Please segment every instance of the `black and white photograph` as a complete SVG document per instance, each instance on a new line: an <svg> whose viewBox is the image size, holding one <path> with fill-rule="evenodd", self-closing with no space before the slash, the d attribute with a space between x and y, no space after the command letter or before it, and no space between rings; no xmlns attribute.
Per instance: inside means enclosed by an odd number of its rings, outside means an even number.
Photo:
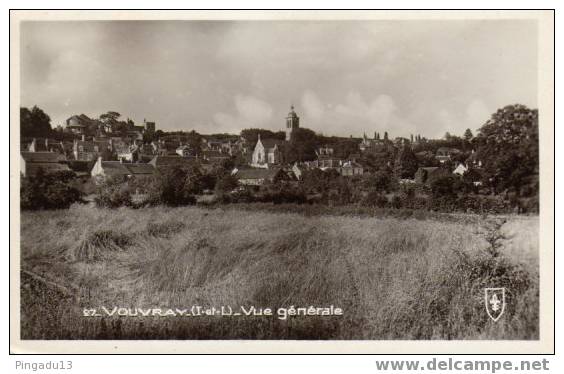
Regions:
<svg viewBox="0 0 564 374"><path fill-rule="evenodd" d="M10 243L13 309L17 317L10 325L20 345L64 342L74 351L83 343L170 342L277 342L299 354L301 342L378 343L383 352L402 342L443 342L442 350L472 342L475 353L487 344L492 353L519 351L510 344L522 344L521 351L546 352L553 350L553 236L554 150L553 83L544 69L552 69L552 43L541 49L543 30L553 31L552 12L385 12L362 13L315 12L304 18L291 12L230 12L199 14L176 12L123 12L114 18L95 11L20 13L11 14L13 60L11 135L11 216L15 226Z"/></svg>

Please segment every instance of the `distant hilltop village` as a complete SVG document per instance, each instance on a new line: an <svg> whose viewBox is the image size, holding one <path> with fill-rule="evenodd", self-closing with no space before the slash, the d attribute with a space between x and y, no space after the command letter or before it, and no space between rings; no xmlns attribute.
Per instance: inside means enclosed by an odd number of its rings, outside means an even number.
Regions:
<svg viewBox="0 0 564 374"><path fill-rule="evenodd" d="M293 105L285 119L284 131L274 132L262 129L243 129L240 135L219 134L205 135L194 132L166 132L158 130L155 122L144 120L142 125L137 125L130 119L120 120L120 113L108 112L95 119L84 114L73 115L66 120L64 126L58 126L51 137L22 137L22 173L27 176L42 168L44 172L70 170L95 177L120 176L151 176L164 166L197 165L203 172L210 172L220 165L231 163L233 167L232 173L238 176L242 184L259 185L282 174L298 180L306 169L334 170L344 176L357 176L380 168L401 169L397 159L404 158L412 165L400 171L399 179L414 179L427 180L430 175L445 172L440 166L446 163L451 164L452 172L462 175L471 167L480 168L482 163L469 148L472 135L466 133L466 139L455 137L439 141L429 141L419 135L390 140L386 131L382 136L377 131L371 139L364 134L362 138L326 137L318 135L308 129L300 127L300 118ZM412 154L413 162L406 154ZM443 145L436 148L437 142Z"/></svg>

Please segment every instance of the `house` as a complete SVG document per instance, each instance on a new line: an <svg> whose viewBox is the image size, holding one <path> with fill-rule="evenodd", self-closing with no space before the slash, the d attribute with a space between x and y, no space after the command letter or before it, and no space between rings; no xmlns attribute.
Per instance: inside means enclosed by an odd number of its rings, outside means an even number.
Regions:
<svg viewBox="0 0 564 374"><path fill-rule="evenodd" d="M305 169L301 166L297 164L299 163L294 163L294 164L291 169L294 175L297 180L301 180L304 170Z"/></svg>
<svg viewBox="0 0 564 374"><path fill-rule="evenodd" d="M178 156L186 157L195 156L193 151L190 146L181 144L176 150L176 154L180 155Z"/></svg>
<svg viewBox="0 0 564 374"><path fill-rule="evenodd" d="M178 155L176 151L181 144L180 141L173 139L159 139L158 141L151 143L155 149L155 154L162 156L176 156Z"/></svg>
<svg viewBox="0 0 564 374"><path fill-rule="evenodd" d="M478 155L478 154L479 153L474 150L472 150L472 152L470 156L466 159L466 164L472 166L470 167L476 168L478 169L482 167L482 162Z"/></svg>
<svg viewBox="0 0 564 374"><path fill-rule="evenodd" d="M324 146L319 148L315 151L317 156L332 156L334 153L334 148L327 145Z"/></svg>
<svg viewBox="0 0 564 374"><path fill-rule="evenodd" d="M444 176L450 175L450 173L447 169L439 167L420 167L415 174L415 182L423 184L429 184L437 178Z"/></svg>
<svg viewBox="0 0 564 374"><path fill-rule="evenodd" d="M220 163L231 158L228 154L223 153L219 151L207 150L206 150L202 152L202 158L206 161L207 161L211 163Z"/></svg>
<svg viewBox="0 0 564 374"><path fill-rule="evenodd" d="M156 170L161 172L175 167L186 168L193 167L196 163L194 159L182 157L177 155L171 156L164 156L156 155L148 164L152 165Z"/></svg>
<svg viewBox="0 0 564 374"><path fill-rule="evenodd" d="M207 139L206 138L202 138L202 143L204 150L213 151L221 151L223 147L223 142L219 140L211 138Z"/></svg>
<svg viewBox="0 0 564 374"><path fill-rule="evenodd" d="M133 145L126 146L116 150L117 159L122 160L128 162L137 162L139 159L139 147L135 144L131 144Z"/></svg>
<svg viewBox="0 0 564 374"><path fill-rule="evenodd" d="M348 161L344 163L343 162L342 166L337 169L342 176L351 176L362 175L364 170L363 171L363 167L359 164L353 161Z"/></svg>
<svg viewBox="0 0 564 374"><path fill-rule="evenodd" d="M261 140L260 135L259 136L252 155L251 165L255 167L259 167L266 168L270 165L275 165L283 163L283 147L284 141L276 139L267 139Z"/></svg>
<svg viewBox="0 0 564 374"><path fill-rule="evenodd" d="M36 175L40 168L45 174L49 174L57 172L71 171L66 162L67 160L65 155L53 152L21 152L20 165L21 174L24 176L29 176Z"/></svg>
<svg viewBox="0 0 564 374"><path fill-rule="evenodd" d="M274 182L279 180L283 180L287 179L287 174L283 172L282 168L270 168L266 169L262 168L247 168L249 169L234 170L233 173L241 185L256 186L260 186L267 182Z"/></svg>
<svg viewBox="0 0 564 374"><path fill-rule="evenodd" d="M377 132L374 133L374 139L370 139L363 133L363 138L359 145L359 150L362 152L381 152L385 151L388 142L385 140L380 138L380 134Z"/></svg>
<svg viewBox="0 0 564 374"><path fill-rule="evenodd" d="M65 154L65 147L63 141L57 141L52 139L44 138L33 138L31 142L27 147L27 151L32 152L54 152L62 154Z"/></svg>
<svg viewBox="0 0 564 374"><path fill-rule="evenodd" d="M155 168L152 164L134 163L128 163L120 161L103 161L101 157L98 157L97 161L94 165L91 171L91 176L98 181L110 177L124 177L129 178L134 177L141 178L152 177L155 173Z"/></svg>
<svg viewBox="0 0 564 374"><path fill-rule="evenodd" d="M75 160L82 161L92 161L96 160L98 156L103 156L106 158L110 151L111 147L110 141L108 140L86 141L84 134L81 140L74 140L73 145L73 150L72 152Z"/></svg>
<svg viewBox="0 0 564 374"><path fill-rule="evenodd" d="M393 142L395 146L399 148L410 145L410 140L406 138L402 137L396 137Z"/></svg>
<svg viewBox="0 0 564 374"><path fill-rule="evenodd" d="M468 167L467 167L463 164L461 163L454 169L453 174L456 174L462 176L468 171Z"/></svg>
<svg viewBox="0 0 564 374"><path fill-rule="evenodd" d="M323 170L341 167L343 163L343 162L342 158L336 157L331 154L332 155L322 155L318 156L317 163L317 167L318 167Z"/></svg>
<svg viewBox="0 0 564 374"><path fill-rule="evenodd" d="M99 121L90 118L84 114L74 115L69 118L65 121L66 123L66 130L79 135L85 134L91 130L97 128L101 125Z"/></svg>
<svg viewBox="0 0 564 374"><path fill-rule="evenodd" d="M145 117L143 121L144 132L147 133L154 133L156 130L156 125L154 121L146 121Z"/></svg>
<svg viewBox="0 0 564 374"><path fill-rule="evenodd" d="M441 163L444 163L448 161L452 160L452 157L461 153L461 151L455 148L443 147L441 147L437 149L437 150L435 158Z"/></svg>

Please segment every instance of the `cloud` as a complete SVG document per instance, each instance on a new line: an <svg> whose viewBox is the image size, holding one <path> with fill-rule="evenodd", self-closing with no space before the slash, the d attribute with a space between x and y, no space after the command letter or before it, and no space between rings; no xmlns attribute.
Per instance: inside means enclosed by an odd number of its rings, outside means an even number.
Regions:
<svg viewBox="0 0 564 374"><path fill-rule="evenodd" d="M306 90L302 96L301 102L304 112L308 119L316 123L318 123L324 116L325 108L322 102L314 92L310 90Z"/></svg>
<svg viewBox="0 0 564 374"><path fill-rule="evenodd" d="M365 124L368 128L369 132L374 131L383 132L387 131L393 136L401 136L406 137L410 134L416 132L415 126L401 114L395 100L389 94L380 94L371 99L365 100L359 93L353 92L348 94L346 104L337 106L337 111L358 118L359 122Z"/></svg>
<svg viewBox="0 0 564 374"><path fill-rule="evenodd" d="M328 134L346 136L350 135L359 136L366 132L370 133L378 131L382 132L400 128L394 135L398 136L407 136L416 130L412 123L400 115L396 102L389 94L380 94L373 97L368 97L356 91L350 91L346 96L339 98L335 103L323 102L312 90L306 90L302 97L302 103L305 116L304 126L313 123L315 130Z"/></svg>
<svg viewBox="0 0 564 374"><path fill-rule="evenodd" d="M442 137L447 132L453 135L461 136L468 127L474 133L489 119L493 111L489 109L482 99L473 99L464 106L460 110L455 113L444 108L439 111L438 116L440 126L435 127L435 133L430 134L433 136Z"/></svg>
<svg viewBox="0 0 564 374"><path fill-rule="evenodd" d="M213 118L216 124L220 125L221 132L230 132L239 133L241 129L255 127L264 127L268 125L272 118L273 109L270 104L258 98L252 96L236 95L234 101L236 113L232 114L222 112L218 112L213 115Z"/></svg>
<svg viewBox="0 0 564 374"><path fill-rule="evenodd" d="M195 130L207 133L227 131L237 133L243 128L256 126L282 131L290 103L294 102L302 125L327 135L356 136L386 131L392 136L408 136L412 133L428 137L442 136L446 130L457 135L466 128L477 129L498 107L517 102L536 108L537 86L537 35L535 22L514 20L492 21L412 21L228 21L74 22L22 22L21 59L21 106L37 105L50 115L54 126L77 112L95 116L108 110L115 110L137 121L151 117L162 130Z"/></svg>
<svg viewBox="0 0 564 374"><path fill-rule="evenodd" d="M251 96L245 96L237 95L235 98L235 102L238 113L242 119L255 123L259 124L263 124L269 121L272 117L272 113L273 111L271 105L261 100Z"/></svg>

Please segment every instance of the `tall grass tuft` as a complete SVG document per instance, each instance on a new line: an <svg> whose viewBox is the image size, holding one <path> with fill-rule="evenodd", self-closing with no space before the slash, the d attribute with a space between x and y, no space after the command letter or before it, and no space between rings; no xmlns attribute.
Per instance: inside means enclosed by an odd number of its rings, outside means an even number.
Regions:
<svg viewBox="0 0 564 374"><path fill-rule="evenodd" d="M69 250L67 258L72 261L86 261L84 262L98 261L107 258L111 252L123 251L126 247L132 243L130 236L110 230L99 230L92 233L85 234L84 238L75 246Z"/></svg>

